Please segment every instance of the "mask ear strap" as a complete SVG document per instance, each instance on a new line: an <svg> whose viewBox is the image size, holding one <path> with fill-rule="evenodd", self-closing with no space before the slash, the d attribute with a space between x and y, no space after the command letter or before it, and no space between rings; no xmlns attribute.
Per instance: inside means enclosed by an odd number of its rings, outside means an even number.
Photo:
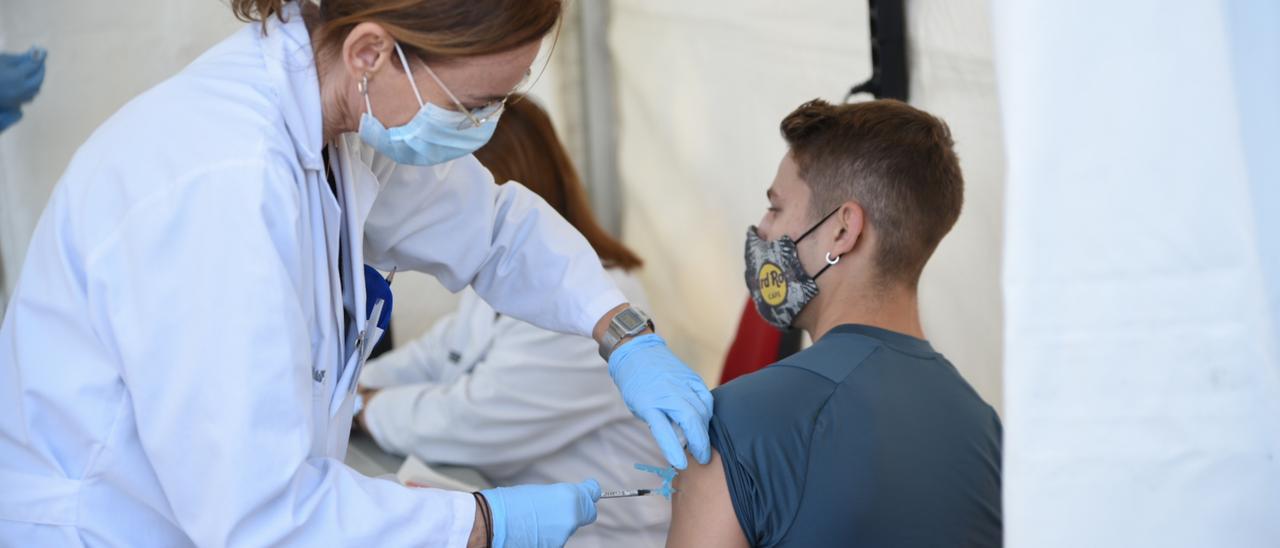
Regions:
<svg viewBox="0 0 1280 548"><path fill-rule="evenodd" d="M806 237L813 232L823 224L827 220L840 210L840 207L833 210L816 223L808 230L795 240L797 244Z"/></svg>
<svg viewBox="0 0 1280 548"><path fill-rule="evenodd" d="M400 45L396 42L394 45L397 53L404 69L409 80L416 99L421 107L424 103L419 91L413 78L411 69L406 57Z"/></svg>

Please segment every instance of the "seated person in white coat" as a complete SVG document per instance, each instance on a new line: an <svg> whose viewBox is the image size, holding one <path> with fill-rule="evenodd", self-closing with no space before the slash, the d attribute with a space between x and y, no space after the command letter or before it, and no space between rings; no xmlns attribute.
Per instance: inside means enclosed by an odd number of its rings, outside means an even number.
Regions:
<svg viewBox="0 0 1280 548"><path fill-rule="evenodd" d="M593 339L554 332L498 313L470 288L464 291L457 311L437 322L428 333L369 363L359 379L366 402L359 420L383 449L431 462L459 464L475 468L497 485L570 481L587 476L597 479L606 489L645 487L660 481L656 476L635 470L634 463L662 464L663 457L644 424L627 410L602 363ZM630 302L645 308L643 288L632 272L642 264L639 258L601 228L589 210L586 194L545 112L530 99L512 100L490 142L475 155L499 181L518 181L538 194L584 235ZM651 497L612 500L599 506L598 521L579 530L567 545L574 547L659 546L664 544L671 510L666 499Z"/></svg>

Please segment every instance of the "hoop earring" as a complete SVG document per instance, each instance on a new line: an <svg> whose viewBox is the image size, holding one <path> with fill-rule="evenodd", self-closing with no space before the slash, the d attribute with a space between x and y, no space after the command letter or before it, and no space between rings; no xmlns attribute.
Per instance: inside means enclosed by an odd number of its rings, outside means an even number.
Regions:
<svg viewBox="0 0 1280 548"><path fill-rule="evenodd" d="M837 255L833 260L831 253L827 251L825 258L827 265L834 265L839 262L841 257Z"/></svg>

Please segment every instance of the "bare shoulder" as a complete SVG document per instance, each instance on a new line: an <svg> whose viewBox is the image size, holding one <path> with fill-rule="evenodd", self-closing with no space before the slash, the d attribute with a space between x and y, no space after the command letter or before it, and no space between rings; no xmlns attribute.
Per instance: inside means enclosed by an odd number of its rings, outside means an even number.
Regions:
<svg viewBox="0 0 1280 548"><path fill-rule="evenodd" d="M668 548L698 547L717 548L745 548L749 545L735 514L729 492L720 453L713 449L710 462L705 465L699 464L690 456L688 468L677 476L674 485L677 491L672 498L672 519L667 542Z"/></svg>

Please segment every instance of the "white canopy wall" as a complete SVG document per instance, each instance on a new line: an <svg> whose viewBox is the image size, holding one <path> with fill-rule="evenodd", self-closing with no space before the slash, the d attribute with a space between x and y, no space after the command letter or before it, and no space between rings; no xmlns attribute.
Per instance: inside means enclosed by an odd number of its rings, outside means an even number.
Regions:
<svg viewBox="0 0 1280 548"><path fill-rule="evenodd" d="M1006 545L1017 547L1274 547L1280 544L1280 362L1277 358L1280 276L1280 139L1280 5L1270 1L1116 2L1097 0L1053 3L999 0L995 7L1000 88L1009 163L1005 283L1007 331L1005 486Z"/></svg>
<svg viewBox="0 0 1280 548"><path fill-rule="evenodd" d="M803 102L818 96L837 103L850 86L870 76L869 29L866 0L703 0L614 0L611 33L619 107L619 155L623 189L624 237L647 261L643 275L658 322L680 355L689 359L710 382L716 380L747 294L742 280L744 231L759 220L766 206L764 194L786 149L777 127L783 117ZM979 0L922 0L907 3L912 104L945 118L953 130L967 183L965 208L956 229L944 240L922 279L921 298L926 333L994 407L1001 407L1001 299L999 285L1003 167L986 3Z"/></svg>

